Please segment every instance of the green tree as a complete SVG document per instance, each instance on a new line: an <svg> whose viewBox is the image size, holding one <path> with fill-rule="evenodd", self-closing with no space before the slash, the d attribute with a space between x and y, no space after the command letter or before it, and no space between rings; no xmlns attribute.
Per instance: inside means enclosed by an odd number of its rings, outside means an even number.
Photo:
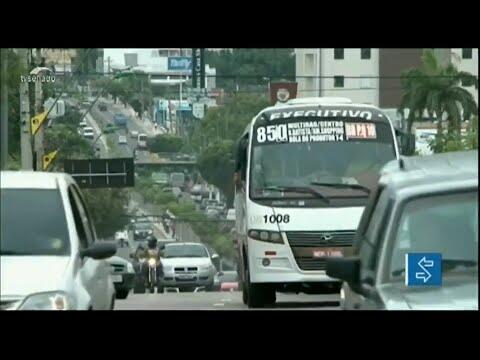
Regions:
<svg viewBox="0 0 480 360"><path fill-rule="evenodd" d="M94 154L93 150L88 142L78 134L76 128L68 124L58 124L48 129L45 133L45 145L46 153L55 150L59 150L57 157L52 165L53 169L61 171L63 166L63 160L68 159L82 159L93 158Z"/></svg>
<svg viewBox="0 0 480 360"><path fill-rule="evenodd" d="M210 108L205 117L200 124L195 130L192 139L191 144L200 154L198 160L198 166L202 177L210 183L214 184L224 193L227 198L229 206L233 203L233 185L232 181L234 166L234 151L236 142L252 119L264 108L268 106L269 102L266 97L249 94L238 94L227 101L226 105L222 107Z"/></svg>
<svg viewBox="0 0 480 360"><path fill-rule="evenodd" d="M192 147L199 152L211 143L222 139L227 140L237 141L245 129L247 125L258 112L269 105L269 100L264 96L259 96L256 94L239 94L226 99L225 106L209 108L204 118L196 127L193 134L191 143Z"/></svg>
<svg viewBox="0 0 480 360"><path fill-rule="evenodd" d="M98 237L106 239L114 235L115 232L125 227L129 221L127 214L127 207L129 198L127 190L119 189L83 189L83 193L85 198L86 204L90 211L93 221L95 225Z"/></svg>
<svg viewBox="0 0 480 360"><path fill-rule="evenodd" d="M19 91L21 76L27 74L27 70L22 66L20 56L12 49L1 49L7 52L7 74L6 78L8 93L8 140L8 151L13 162L20 158L20 114Z"/></svg>
<svg viewBox="0 0 480 360"><path fill-rule="evenodd" d="M236 48L231 51L223 50L219 52L209 51L205 52L206 63L216 68L217 80L217 86L230 90L234 89L236 84L243 85L266 85L266 81L271 80L277 80L281 78L289 78L293 80L295 77L295 59L293 55L293 49L278 48L266 49L252 49Z"/></svg>
<svg viewBox="0 0 480 360"><path fill-rule="evenodd" d="M411 132L413 122L421 118L425 110L429 113L432 118L434 113L439 120L446 114L448 123L448 132L460 134L462 120L470 119L471 115L478 112L478 108L473 97L470 92L462 88L462 84L465 86L475 85L478 89L478 79L473 75L467 72L459 71L452 63L445 66L441 65L432 50L425 50L422 59L422 66L417 69L410 69L402 74L402 85L404 92L400 108L402 110L406 108L410 110L407 122L408 128L408 132ZM437 130L438 137L443 133L442 122L438 121Z"/></svg>
<svg viewBox="0 0 480 360"><path fill-rule="evenodd" d="M184 143L183 138L174 135L162 134L163 135L158 135L152 138L147 139L147 146L150 152L158 153L167 152L165 153L172 152L177 152L183 147Z"/></svg>
<svg viewBox="0 0 480 360"><path fill-rule="evenodd" d="M229 206L233 203L233 196L234 190L233 183L234 159L233 154L234 146L234 142L230 140L224 140L213 143L203 150L198 159L198 165L201 175L207 182L216 186L226 195Z"/></svg>
<svg viewBox="0 0 480 360"><path fill-rule="evenodd" d="M438 153L454 151L462 151L473 150L478 149L478 116L474 116L469 123L466 129L466 134L464 135L459 134L456 132L450 133L444 133L436 137L428 144L434 153Z"/></svg>

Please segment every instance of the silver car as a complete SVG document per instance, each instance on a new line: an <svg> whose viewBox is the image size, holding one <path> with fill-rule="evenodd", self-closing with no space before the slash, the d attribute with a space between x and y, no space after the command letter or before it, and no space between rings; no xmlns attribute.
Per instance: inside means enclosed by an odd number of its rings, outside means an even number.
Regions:
<svg viewBox="0 0 480 360"><path fill-rule="evenodd" d="M181 290L195 290L195 288L205 287L208 292L214 289L214 277L217 271L213 261L219 255L210 253L206 246L200 243L171 243L165 245L164 255L162 259L163 269L163 275L161 278L161 283L165 288L172 287Z"/></svg>
<svg viewBox="0 0 480 360"><path fill-rule="evenodd" d="M377 191L373 194L364 212L357 231L354 257L327 260L327 275L345 281L341 293L341 306L346 309L425 310L478 310L478 151L469 151L419 157L413 157L391 162L385 166ZM441 253L441 286L407 286L406 253ZM420 273L420 278L426 278L426 273Z"/></svg>

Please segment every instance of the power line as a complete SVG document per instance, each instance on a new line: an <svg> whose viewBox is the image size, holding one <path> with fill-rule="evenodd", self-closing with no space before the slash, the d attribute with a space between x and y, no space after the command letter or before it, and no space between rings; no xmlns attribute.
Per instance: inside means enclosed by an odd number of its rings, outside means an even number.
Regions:
<svg viewBox="0 0 480 360"><path fill-rule="evenodd" d="M221 79L230 78L234 80L237 79L257 79L268 80L273 78L308 79L334 79L337 77L342 77L346 79L412 79L435 78L458 78L458 76L448 75L436 75L414 76L403 76L399 75L395 76L364 76L334 75L325 76L323 75L298 75L292 74L288 75L284 74L271 74L267 75L263 74L255 75L238 75L240 74L224 75L216 74L214 75L205 75L206 78L212 78ZM119 73L113 72L106 73L98 72L94 72L77 74L73 73L62 73L57 75L68 75L80 77L114 75ZM191 76L191 74L159 74L156 76L169 76L175 78L180 77ZM167 80L163 78L156 79L155 74L144 73L154 78L152 80ZM478 78L478 75L470 74L473 77ZM137 75L142 75L141 73Z"/></svg>

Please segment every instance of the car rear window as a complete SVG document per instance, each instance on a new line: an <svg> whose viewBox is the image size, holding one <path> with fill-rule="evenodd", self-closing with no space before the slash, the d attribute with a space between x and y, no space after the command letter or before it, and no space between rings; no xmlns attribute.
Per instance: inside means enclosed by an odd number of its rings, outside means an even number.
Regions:
<svg viewBox="0 0 480 360"><path fill-rule="evenodd" d="M64 207L58 190L42 189L1 189L1 230L0 247L2 255L68 255L70 251L70 242Z"/></svg>

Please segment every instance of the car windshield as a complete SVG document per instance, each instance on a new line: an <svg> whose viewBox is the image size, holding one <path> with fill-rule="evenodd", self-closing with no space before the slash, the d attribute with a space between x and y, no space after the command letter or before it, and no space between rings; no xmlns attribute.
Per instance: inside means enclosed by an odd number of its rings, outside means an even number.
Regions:
<svg viewBox="0 0 480 360"><path fill-rule="evenodd" d="M474 192L427 197L411 201L406 205L401 216L395 236L390 259L389 276L391 280L404 280L405 272L405 254L413 252L430 252L441 253L442 258L443 276L452 276L461 272L466 272L472 276L478 278L478 191Z"/></svg>
<svg viewBox="0 0 480 360"><path fill-rule="evenodd" d="M65 213L60 194L58 190L36 189L1 189L1 224L0 255L68 255L70 251L69 235Z"/></svg>
<svg viewBox="0 0 480 360"><path fill-rule="evenodd" d="M147 222L143 223L140 222L135 224L135 230L142 230L140 231L147 230L151 230L152 228L152 224Z"/></svg>
<svg viewBox="0 0 480 360"><path fill-rule="evenodd" d="M263 132L261 125L256 129L257 135L252 148L251 175L251 195L252 199L287 197L314 197L314 191L328 197L368 196L368 192L345 185L360 185L371 189L375 186L380 169L388 162L395 158L393 138L390 127L386 124L380 123L367 125L375 127L370 138L366 139L351 139L344 141L335 139L346 139L343 125L359 123L348 119L344 121L325 121L324 123L339 125L321 130L338 130L341 135L322 135L312 136L311 142L301 142L302 136L290 137L288 142L267 141L258 142L263 139ZM297 122L287 124L295 127L298 134L303 134L302 130L317 131L317 128L303 129L302 125L307 122ZM294 187L305 190L301 194L287 187ZM337 184L345 186L323 186L319 184ZM284 188L289 191L276 191L275 187ZM308 124L315 124L319 122L309 120ZM367 129L371 128L365 125Z"/></svg>
<svg viewBox="0 0 480 360"><path fill-rule="evenodd" d="M190 257L208 257L208 253L204 246L200 245L181 245L175 244L177 245L167 245L165 248L165 252L164 257L167 258Z"/></svg>
<svg viewBox="0 0 480 360"><path fill-rule="evenodd" d="M141 141L145 141L147 138L147 136L145 135L139 135L139 140Z"/></svg>

